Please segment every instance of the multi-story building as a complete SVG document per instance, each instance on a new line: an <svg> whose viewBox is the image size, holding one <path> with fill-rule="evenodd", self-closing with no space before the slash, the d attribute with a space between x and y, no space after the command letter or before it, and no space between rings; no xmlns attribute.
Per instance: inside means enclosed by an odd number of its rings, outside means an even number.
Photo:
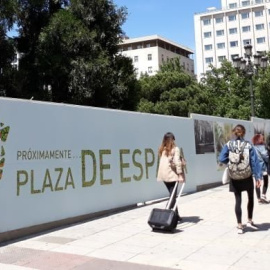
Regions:
<svg viewBox="0 0 270 270"><path fill-rule="evenodd" d="M129 39L129 38L124 39L122 43L119 46L119 52L126 56L131 58L138 77L139 78L142 74L155 75L160 68L163 63L169 59L173 58L180 57L180 62L186 72L193 76L194 76L194 61L191 57L194 52L190 49L164 38L156 35L142 37Z"/></svg>
<svg viewBox="0 0 270 270"><path fill-rule="evenodd" d="M269 47L270 37L269 33L270 29L270 0L255 0L251 1L243 0L221 0L221 9L209 8L207 12L195 14L194 17L194 21L196 48L196 71L198 79L202 78L206 73L210 71L209 64L211 64L216 67L220 67L223 60L226 59L230 61L235 57L239 57L244 56L244 46L248 44L252 45L253 49L253 53L266 51L269 51Z"/></svg>

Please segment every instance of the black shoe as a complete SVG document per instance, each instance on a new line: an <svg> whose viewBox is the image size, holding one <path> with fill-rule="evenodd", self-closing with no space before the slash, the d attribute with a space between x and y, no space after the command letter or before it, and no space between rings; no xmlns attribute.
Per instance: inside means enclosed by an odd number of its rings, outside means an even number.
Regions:
<svg viewBox="0 0 270 270"><path fill-rule="evenodd" d="M179 215L178 217L178 221L182 221L182 219Z"/></svg>

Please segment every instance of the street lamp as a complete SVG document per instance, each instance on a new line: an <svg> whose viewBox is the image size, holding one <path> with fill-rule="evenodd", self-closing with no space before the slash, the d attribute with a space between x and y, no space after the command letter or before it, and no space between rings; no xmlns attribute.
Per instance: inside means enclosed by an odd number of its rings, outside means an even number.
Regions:
<svg viewBox="0 0 270 270"><path fill-rule="evenodd" d="M245 75L249 78L250 82L250 87L251 107L251 116L253 117L255 116L254 109L254 99L253 86L252 81L253 75L258 73L259 68L265 69L267 67L268 57L264 56L263 56L261 52L258 53L253 56L253 62L251 61L252 53L252 45L248 44L244 46L245 52L245 57L235 57L233 60L233 64L236 69L239 70L243 71Z"/></svg>

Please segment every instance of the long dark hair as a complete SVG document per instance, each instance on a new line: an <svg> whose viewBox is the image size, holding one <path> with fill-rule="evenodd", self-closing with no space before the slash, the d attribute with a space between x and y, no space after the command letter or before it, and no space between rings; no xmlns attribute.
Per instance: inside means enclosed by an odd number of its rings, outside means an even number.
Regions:
<svg viewBox="0 0 270 270"><path fill-rule="evenodd" d="M167 132L164 136L161 144L158 151L159 156L161 156L163 151L165 151L166 156L170 156L168 155L170 154L172 149L176 146L175 143L175 137L173 133L169 132Z"/></svg>

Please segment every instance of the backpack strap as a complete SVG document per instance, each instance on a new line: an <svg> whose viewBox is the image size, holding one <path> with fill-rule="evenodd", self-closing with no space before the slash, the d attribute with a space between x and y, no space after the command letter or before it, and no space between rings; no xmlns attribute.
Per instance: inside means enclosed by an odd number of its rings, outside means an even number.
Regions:
<svg viewBox="0 0 270 270"><path fill-rule="evenodd" d="M241 153L242 155L247 144L247 141L244 141L238 146L236 142L238 141L229 141L228 144L229 151L236 153Z"/></svg>
<svg viewBox="0 0 270 270"><path fill-rule="evenodd" d="M234 152L235 152L235 147L233 141L229 141L228 144L229 151Z"/></svg>
<svg viewBox="0 0 270 270"><path fill-rule="evenodd" d="M243 153L245 148L247 144L247 143L245 140L240 147L239 152L240 150L241 155Z"/></svg>

